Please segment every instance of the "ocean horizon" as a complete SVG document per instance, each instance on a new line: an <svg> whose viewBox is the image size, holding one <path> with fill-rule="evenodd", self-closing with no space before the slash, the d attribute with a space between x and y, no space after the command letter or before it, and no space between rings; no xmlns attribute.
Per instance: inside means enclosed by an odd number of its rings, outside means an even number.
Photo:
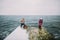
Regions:
<svg viewBox="0 0 60 40"><path fill-rule="evenodd" d="M5 38L14 30L20 25L20 21L23 17L25 20L25 24L29 27L38 27L38 20L41 18L43 18L43 27L45 27L49 33L52 33L55 37L56 40L60 40L60 26L59 28L60 24L60 16L58 15L0 15L0 40L3 40Z"/></svg>

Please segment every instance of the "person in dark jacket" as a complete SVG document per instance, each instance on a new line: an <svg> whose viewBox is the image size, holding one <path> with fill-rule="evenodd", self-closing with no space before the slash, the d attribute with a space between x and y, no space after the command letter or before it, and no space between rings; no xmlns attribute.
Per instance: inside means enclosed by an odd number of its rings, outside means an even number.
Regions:
<svg viewBox="0 0 60 40"><path fill-rule="evenodd" d="M21 25L21 27L25 26L25 19L23 17L20 21Z"/></svg>

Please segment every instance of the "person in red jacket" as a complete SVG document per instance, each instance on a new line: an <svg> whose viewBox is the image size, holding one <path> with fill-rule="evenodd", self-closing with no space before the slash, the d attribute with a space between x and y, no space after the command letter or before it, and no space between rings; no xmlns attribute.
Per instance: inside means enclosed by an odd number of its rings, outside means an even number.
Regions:
<svg viewBox="0 0 60 40"><path fill-rule="evenodd" d="M42 28L43 20L44 19L40 18L38 23L39 25L38 24L39 28L40 30Z"/></svg>

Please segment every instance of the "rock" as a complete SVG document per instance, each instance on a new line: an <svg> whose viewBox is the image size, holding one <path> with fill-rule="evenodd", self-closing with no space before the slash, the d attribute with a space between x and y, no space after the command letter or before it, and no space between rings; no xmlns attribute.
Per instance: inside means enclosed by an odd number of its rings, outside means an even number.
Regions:
<svg viewBox="0 0 60 40"><path fill-rule="evenodd" d="M54 36L49 33L43 26L42 29L34 28L36 27L31 27L29 31L28 30L29 34L29 40L53 40Z"/></svg>

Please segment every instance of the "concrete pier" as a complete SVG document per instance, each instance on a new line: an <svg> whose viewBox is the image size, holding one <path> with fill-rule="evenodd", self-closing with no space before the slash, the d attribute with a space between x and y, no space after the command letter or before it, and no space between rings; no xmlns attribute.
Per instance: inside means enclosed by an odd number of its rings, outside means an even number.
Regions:
<svg viewBox="0 0 60 40"><path fill-rule="evenodd" d="M19 26L11 33L11 34L7 36L4 40L30 40L28 38L28 34L26 30L27 29L24 29Z"/></svg>

